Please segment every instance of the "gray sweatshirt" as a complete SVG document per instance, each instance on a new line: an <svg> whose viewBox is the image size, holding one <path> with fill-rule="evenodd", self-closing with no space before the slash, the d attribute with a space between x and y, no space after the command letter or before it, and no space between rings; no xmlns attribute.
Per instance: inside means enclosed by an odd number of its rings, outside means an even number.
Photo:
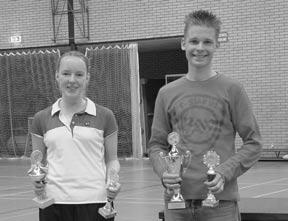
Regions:
<svg viewBox="0 0 288 221"><path fill-rule="evenodd" d="M217 199L228 200L239 200L237 178L255 164L260 157L262 145L261 144L261 137L258 125L252 110L252 106L246 93L242 85L238 82L228 77L218 73L216 76L204 81L191 81L184 77L170 83L161 88L156 99L154 116L153 120L151 137L149 143L149 154L154 170L160 178L166 169L159 155L160 151L167 155L170 147L167 141L168 134L173 131L177 132L180 136L180 144L177 146L181 154L188 150L192 153L191 161L187 170L182 176L183 181L181 185L181 191L185 199L202 199L206 198L207 192L207 188L203 183L207 178L206 173L208 169L203 162L203 156L209 150L214 150L220 157L220 165L215 170L223 176L225 180L224 191L215 196ZM236 149L235 144L236 133L238 133L243 142L242 146Z"/></svg>

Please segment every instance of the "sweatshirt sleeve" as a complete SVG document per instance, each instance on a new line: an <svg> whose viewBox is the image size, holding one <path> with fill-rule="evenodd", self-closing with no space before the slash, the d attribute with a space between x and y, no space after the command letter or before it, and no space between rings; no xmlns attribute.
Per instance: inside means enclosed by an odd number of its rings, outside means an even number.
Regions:
<svg viewBox="0 0 288 221"><path fill-rule="evenodd" d="M169 122L169 118L166 110L165 109L165 104L163 95L160 88L160 90L156 99L155 106L153 121L151 131L151 137L148 146L148 151L151 163L152 163L153 169L157 175L161 178L166 169L165 165L163 165L163 162L160 157L160 152L163 152L165 156L167 154L169 149L169 145L167 141L167 136L171 131L171 127Z"/></svg>
<svg viewBox="0 0 288 221"><path fill-rule="evenodd" d="M216 168L216 171L220 173L224 177L227 182L238 177L241 175L254 165L259 159L261 155L262 145L261 137L259 127L257 123L256 119L252 110L252 106L247 94L241 85L240 90L232 92L231 104L231 108L232 122L236 131L237 131L242 140L243 144L237 151L237 153L224 162Z"/></svg>

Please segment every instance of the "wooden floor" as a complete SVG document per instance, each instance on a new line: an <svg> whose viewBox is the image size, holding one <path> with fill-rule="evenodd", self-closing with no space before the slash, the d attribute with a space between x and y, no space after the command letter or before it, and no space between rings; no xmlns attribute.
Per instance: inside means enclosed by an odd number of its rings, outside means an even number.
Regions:
<svg viewBox="0 0 288 221"><path fill-rule="evenodd" d="M163 209L163 199L162 201L163 189L157 177L154 173L148 159L120 159L121 167L120 180L122 185L122 189L115 203L118 213L116 221L158 221L158 212ZM241 210L248 212L259 211L274 212L280 208L284 210L288 211L288 161L278 161L276 162L264 161L258 163L244 175L239 178L240 195L242 199L241 204ZM30 167L30 160L10 160L2 159L0 162L0 221L38 221L38 210L33 204L31 199L33 198L32 186L29 177L25 174ZM273 201L272 205L265 203L264 199L269 199Z"/></svg>

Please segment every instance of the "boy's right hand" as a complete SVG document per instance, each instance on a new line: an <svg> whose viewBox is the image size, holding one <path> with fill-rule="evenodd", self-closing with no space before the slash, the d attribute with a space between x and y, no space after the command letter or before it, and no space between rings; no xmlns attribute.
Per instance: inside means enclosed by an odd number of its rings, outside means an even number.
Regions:
<svg viewBox="0 0 288 221"><path fill-rule="evenodd" d="M166 188L171 189L180 188L180 184L182 180L180 176L178 175L180 174L173 174L166 172L164 172L162 176L162 183Z"/></svg>

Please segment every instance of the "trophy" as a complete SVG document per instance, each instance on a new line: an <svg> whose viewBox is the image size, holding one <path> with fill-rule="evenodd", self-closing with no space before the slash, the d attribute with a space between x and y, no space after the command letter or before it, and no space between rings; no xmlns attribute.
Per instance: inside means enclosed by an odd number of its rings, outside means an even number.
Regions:
<svg viewBox="0 0 288 221"><path fill-rule="evenodd" d="M203 159L203 163L208 167L207 175L207 179L209 182L213 180L215 178L216 174L214 168L219 165L220 161L220 156L214 151L210 150L204 155ZM219 205L219 200L216 200L216 199L213 193L209 189L206 199L202 201L202 206L207 207L215 207Z"/></svg>
<svg viewBox="0 0 288 221"><path fill-rule="evenodd" d="M102 215L105 219L108 219L116 216L117 212L114 208L113 204L111 203L113 202L108 199L107 198L107 202L104 207L100 208L98 211L98 213ZM109 175L107 183L107 188L113 191L113 190L116 191L118 190L119 182L119 176L115 170L111 170L109 174Z"/></svg>
<svg viewBox="0 0 288 221"><path fill-rule="evenodd" d="M31 167L28 172L29 177L34 181L38 182L42 182L43 184L47 183L45 182L45 178L46 176L48 171L48 167L46 166L47 167L42 166L41 162L43 158L43 155L41 151L37 150L36 150L31 153ZM35 194L37 195L33 200L39 208L43 209L53 204L54 203L54 199L50 198L47 197L45 189L39 194Z"/></svg>
<svg viewBox="0 0 288 221"><path fill-rule="evenodd" d="M186 172L186 171L189 166L191 159L191 155L190 151L187 150L185 154L183 155L180 154L177 148L177 144L178 145L180 140L179 135L177 132L171 132L168 136L168 142L172 147L170 151L167 156L163 156L163 152L160 152L160 162L164 163L165 168L168 173L173 174L181 175ZM180 187L176 188L173 188L172 192L174 193L168 203L168 209L182 209L186 207L185 205L185 201L181 193L180 192ZM172 191L169 188L168 191Z"/></svg>

